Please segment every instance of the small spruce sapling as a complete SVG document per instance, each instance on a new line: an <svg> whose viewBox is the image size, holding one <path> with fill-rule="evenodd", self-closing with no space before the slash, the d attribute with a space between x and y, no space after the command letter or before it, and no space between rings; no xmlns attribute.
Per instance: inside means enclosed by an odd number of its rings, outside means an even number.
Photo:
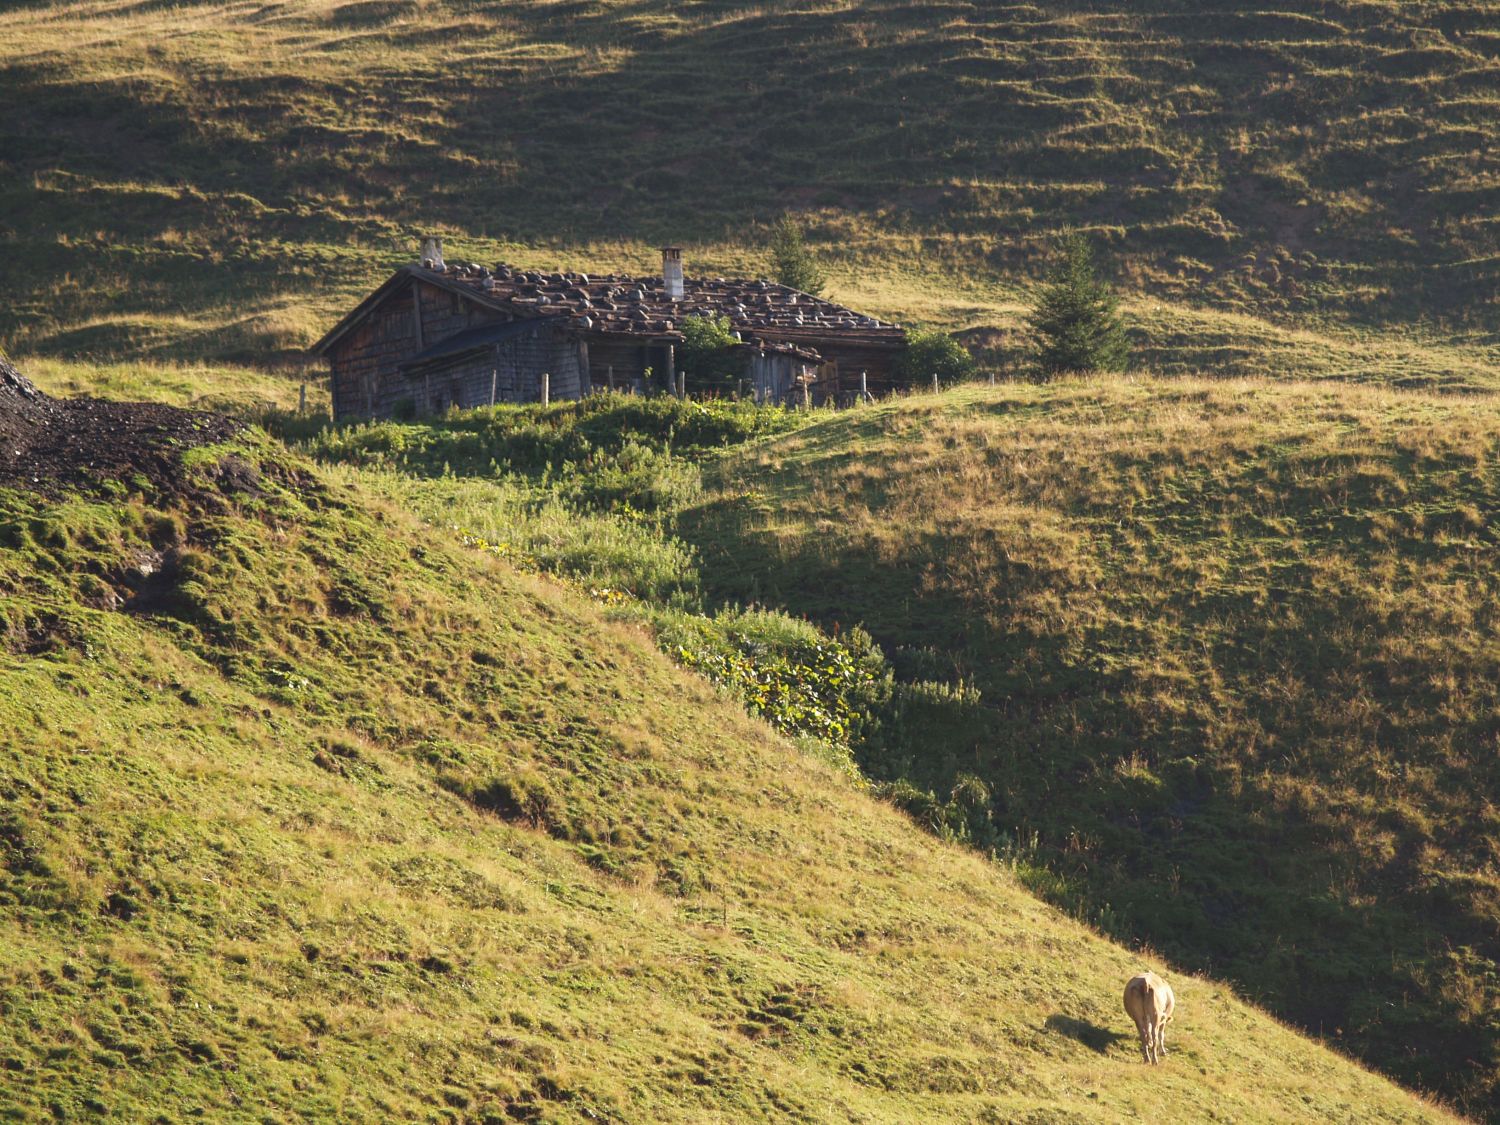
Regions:
<svg viewBox="0 0 1500 1125"><path fill-rule="evenodd" d="M772 273L778 283L817 296L822 295L827 280L810 249L805 244L801 229L791 215L783 215L773 227L770 248Z"/></svg>
<svg viewBox="0 0 1500 1125"><path fill-rule="evenodd" d="M1129 360L1129 344L1118 310L1118 299L1097 273L1090 243L1080 234L1070 234L1061 241L1062 258L1051 273L1027 322L1036 334L1035 363L1042 375L1124 370Z"/></svg>

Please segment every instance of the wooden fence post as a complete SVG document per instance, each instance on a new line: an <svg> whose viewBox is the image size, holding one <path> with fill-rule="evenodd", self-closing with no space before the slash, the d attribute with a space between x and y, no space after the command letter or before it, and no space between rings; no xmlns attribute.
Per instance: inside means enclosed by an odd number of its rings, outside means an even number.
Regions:
<svg viewBox="0 0 1500 1125"><path fill-rule="evenodd" d="M988 382L991 387L996 386L996 375L993 370L989 372L988 378Z"/></svg>
<svg viewBox="0 0 1500 1125"><path fill-rule="evenodd" d="M677 397L682 400L686 400L686 371L678 372L677 381Z"/></svg>
<svg viewBox="0 0 1500 1125"><path fill-rule="evenodd" d="M299 389L299 400L298 411L299 415L305 415L307 411L307 386L306 382L301 382Z"/></svg>
<svg viewBox="0 0 1500 1125"><path fill-rule="evenodd" d="M612 393L615 389L615 382L614 378L613 365L611 364L607 366L607 379L609 389Z"/></svg>
<svg viewBox="0 0 1500 1125"><path fill-rule="evenodd" d="M871 401L871 397L868 391L867 382L867 372L861 369L860 376L860 400L862 404Z"/></svg>
<svg viewBox="0 0 1500 1125"><path fill-rule="evenodd" d="M544 371L541 376L540 397L541 405L545 406L549 404L550 400L550 373Z"/></svg>
<svg viewBox="0 0 1500 1125"><path fill-rule="evenodd" d="M491 379L489 398L489 405L492 407L496 406L498 374L498 366L492 366Z"/></svg>
<svg viewBox="0 0 1500 1125"><path fill-rule="evenodd" d="M939 379L938 375L935 371L932 375L932 389L935 394L939 392Z"/></svg>

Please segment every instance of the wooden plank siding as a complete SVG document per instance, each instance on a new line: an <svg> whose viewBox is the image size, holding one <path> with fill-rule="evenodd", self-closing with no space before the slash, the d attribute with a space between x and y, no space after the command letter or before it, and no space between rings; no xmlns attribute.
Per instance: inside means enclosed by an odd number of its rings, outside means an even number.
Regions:
<svg viewBox="0 0 1500 1125"><path fill-rule="evenodd" d="M482 307L451 291L417 281L389 295L328 350L336 418L424 416L441 412L451 406L470 407L489 404L492 384L497 402L536 402L543 371L551 376L551 395L556 398L575 398L587 393L590 385L581 342L550 322L538 319L536 332L517 335L481 352L448 357L409 371L403 367L428 344L437 343L467 329L511 321L503 314Z"/></svg>
<svg viewBox="0 0 1500 1125"><path fill-rule="evenodd" d="M542 373L550 376L550 394L553 399L576 399L588 393L589 387L583 369L581 342L546 321L542 321L485 349L446 359L422 370L435 389L431 402L417 413L437 413L451 406L467 408L489 404L493 384L496 403L539 402Z"/></svg>

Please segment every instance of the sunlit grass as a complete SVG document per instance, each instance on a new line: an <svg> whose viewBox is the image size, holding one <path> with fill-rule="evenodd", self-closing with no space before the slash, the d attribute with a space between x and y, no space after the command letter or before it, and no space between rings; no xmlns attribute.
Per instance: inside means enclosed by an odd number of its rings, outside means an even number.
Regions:
<svg viewBox="0 0 1500 1125"><path fill-rule="evenodd" d="M326 383L315 374L271 374L259 369L200 363L104 363L36 357L24 362L26 375L43 391L61 397L85 395L122 401L145 401L252 416L271 410L294 411L304 405L310 414L328 415L329 398Z"/></svg>
<svg viewBox="0 0 1500 1125"><path fill-rule="evenodd" d="M1193 340L1202 307L1257 317L1416 326L1419 342L1493 348L1498 228L1486 218L1497 181L1482 144L1500 113L1495 42L1479 3L1183 10L1168 4L1066 12L897 3L873 10L860 0L805 6L712 4L691 10L610 2L484 6L461 0L299 1L291 4L28 5L0 13L5 42L3 210L12 216L0 273L13 299L0 313L0 343L14 352L229 359L305 346L430 231L448 235L459 253L535 266L656 269L653 246L678 241L701 272L759 273L766 224L784 209L803 213L841 295L905 319L1004 328L1059 230L1083 228L1107 245L1127 292L1176 308L1154 346L1162 366L1216 367L1220 348L1248 348L1226 364L1237 375L1294 366L1278 346L1260 356L1263 329ZM259 316L273 321L219 337L212 329ZM1465 353L1460 368L1494 360Z"/></svg>
<svg viewBox="0 0 1500 1125"><path fill-rule="evenodd" d="M467 546L376 495L395 485L359 468L324 473L253 436L191 457L198 495L186 508L153 494L121 503L2 494L0 709L12 753L2 759L4 865L0 867L4 1082L0 1104L16 1115L92 1113L112 1116L690 1120L854 1117L886 1121L1142 1116L1434 1120L1444 1115L1244 1005L1224 986L1116 946L1030 897L1007 869L934 839L744 713L735 701L665 661L639 629L607 621L584 597ZM1131 1048L1117 992L1143 960L1171 974L1181 1003L1170 1066L1146 1069ZM144 557L164 557L163 577L123 614L103 598ZM248 465L258 490L236 491Z"/></svg>

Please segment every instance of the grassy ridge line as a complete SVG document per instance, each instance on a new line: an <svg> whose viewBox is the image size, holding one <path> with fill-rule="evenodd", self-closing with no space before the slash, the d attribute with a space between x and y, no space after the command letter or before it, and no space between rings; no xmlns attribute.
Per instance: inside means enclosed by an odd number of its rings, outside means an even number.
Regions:
<svg viewBox="0 0 1500 1125"><path fill-rule="evenodd" d="M272 10L237 4L31 6L0 14L9 52L0 91L0 201L11 216L0 279L15 296L0 320L0 342L17 351L239 356L303 344L314 334L303 305L340 295L314 318L322 325L427 228L489 244L610 260L666 240L687 242L711 269L731 269L764 221L786 207L809 212L836 275L1025 277L1056 230L1083 225L1120 249L1128 289L1243 312L1346 314L1371 321L1439 319L1442 334L1493 344L1487 301L1496 284L1495 169L1484 147L1500 108L1500 49L1483 4L1292 3L1250 14L1231 6L1090 3L1052 12L1021 6L846 2L822 5L473 4L467 0L303 0Z"/></svg>
<svg viewBox="0 0 1500 1125"><path fill-rule="evenodd" d="M1443 1115L1232 999L1223 987L1183 976L1174 1066L1150 1071L1133 1061L1115 993L1139 960L1034 901L994 865L936 842L793 748L578 597L443 540L346 480L329 482L257 441L190 454L198 506L175 511L149 495L113 503L0 495L0 584L6 591L0 705L15 751L0 764L6 803L0 841L4 1103L12 1112L67 1114L532 1119L999 1119L1033 1115L1102 1121L1169 1110L1184 1120L1231 1112L1242 1120L1421 1120ZM114 600L144 552L165 560L125 610Z"/></svg>
<svg viewBox="0 0 1500 1125"><path fill-rule="evenodd" d="M994 794L994 820L1036 847L1043 870L1030 885L1122 937L1144 938L1175 957L1229 976L1287 1019L1327 1034L1389 1072L1492 1114L1499 1067L1493 1023L1500 889L1493 876L1492 740L1500 655L1492 637L1500 603L1491 515L1499 506L1500 415L1492 403L1362 387L1140 379L974 389L912 397L836 417L725 460L702 504L679 522L710 592L870 629L905 678L968 683L983 693L979 707L957 700L930 708L925 742L892 741L863 748L861 765L876 778L905 776L945 796L963 773L978 774Z"/></svg>

